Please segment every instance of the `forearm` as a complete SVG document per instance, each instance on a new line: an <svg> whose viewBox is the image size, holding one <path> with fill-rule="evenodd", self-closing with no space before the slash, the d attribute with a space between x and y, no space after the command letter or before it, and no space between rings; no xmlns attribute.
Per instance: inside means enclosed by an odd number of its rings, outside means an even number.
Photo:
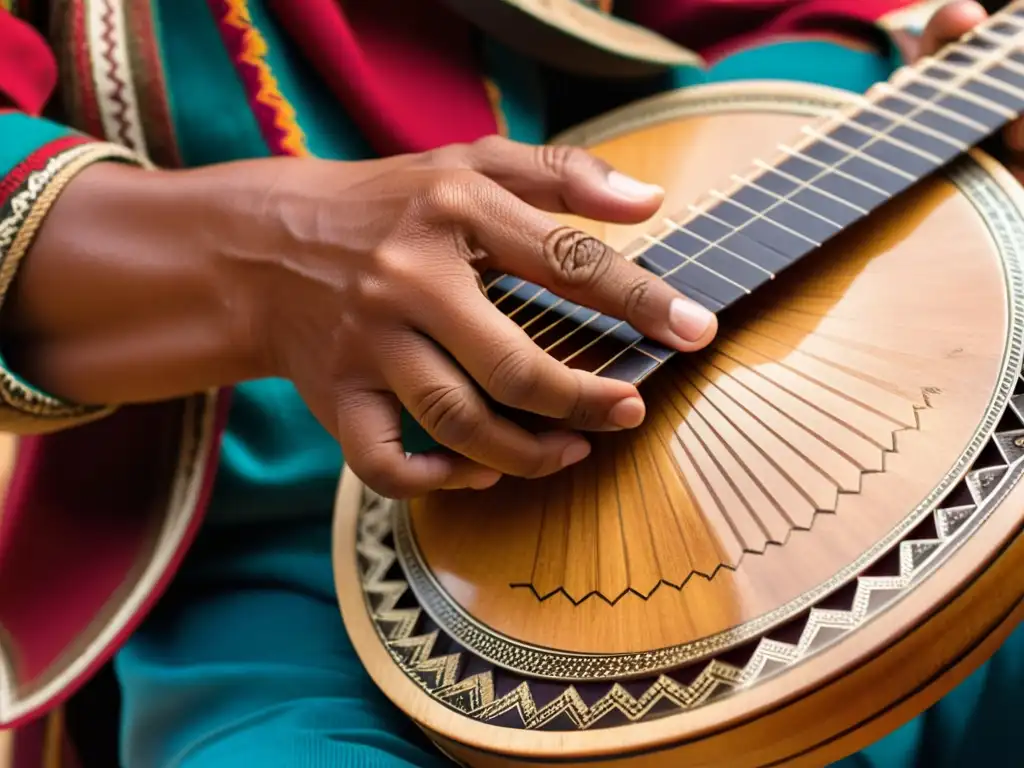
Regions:
<svg viewBox="0 0 1024 768"><path fill-rule="evenodd" d="M20 268L0 314L0 332L5 360L12 371L53 396L83 405L121 404L173 398L260 375L253 361L250 329L245 328L247 314L229 274L220 268L214 196L198 172L149 171L117 163L100 163L83 170L62 193L49 212Z"/></svg>

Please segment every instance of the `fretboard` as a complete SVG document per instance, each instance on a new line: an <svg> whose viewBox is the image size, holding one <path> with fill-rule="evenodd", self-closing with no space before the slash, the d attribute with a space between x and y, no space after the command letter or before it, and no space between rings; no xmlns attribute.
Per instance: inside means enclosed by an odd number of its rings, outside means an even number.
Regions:
<svg viewBox="0 0 1024 768"><path fill-rule="evenodd" d="M734 185L723 192L711 192L703 204L665 220L665 230L630 249L626 255L715 313L735 305L847 228L995 133L1024 112L1024 0L1018 0L937 54L898 71L888 83L879 84L849 108L807 128L771 162L755 161L750 175L733 177ZM490 300L528 332L541 348L569 365L638 384L674 355L674 351L646 338L627 323L554 296L542 288L510 275L490 274L484 277Z"/></svg>

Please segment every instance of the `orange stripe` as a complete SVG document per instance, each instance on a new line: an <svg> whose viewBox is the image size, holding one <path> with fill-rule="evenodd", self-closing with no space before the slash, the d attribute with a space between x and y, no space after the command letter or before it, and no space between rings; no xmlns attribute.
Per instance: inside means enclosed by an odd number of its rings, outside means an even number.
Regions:
<svg viewBox="0 0 1024 768"><path fill-rule="evenodd" d="M223 19L224 23L242 32L243 38L243 49L239 57L241 62L251 67L258 73L259 89L254 98L259 103L271 109L275 115L274 124L284 135L281 145L288 153L296 156L309 154L304 134L298 124L296 114L294 109L280 91L277 81L266 61L265 57L269 50L265 40L252 23L247 0L225 0L225 4L229 10Z"/></svg>
<svg viewBox="0 0 1024 768"><path fill-rule="evenodd" d="M508 128L507 119L505 115L501 104L502 100L502 95L499 87L492 79L484 78L484 85L497 126L497 131L499 135L508 137Z"/></svg>

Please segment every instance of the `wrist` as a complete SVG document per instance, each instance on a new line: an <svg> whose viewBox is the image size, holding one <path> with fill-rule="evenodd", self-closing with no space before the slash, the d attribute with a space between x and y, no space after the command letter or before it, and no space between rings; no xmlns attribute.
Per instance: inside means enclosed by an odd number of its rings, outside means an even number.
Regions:
<svg viewBox="0 0 1024 768"><path fill-rule="evenodd" d="M123 164L102 162L84 169L66 188L50 210L20 270L4 310L4 328L9 358L21 375L57 396L83 404L125 403L170 398L254 377L260 374L235 292L212 245L211 215L188 172L153 171Z"/></svg>

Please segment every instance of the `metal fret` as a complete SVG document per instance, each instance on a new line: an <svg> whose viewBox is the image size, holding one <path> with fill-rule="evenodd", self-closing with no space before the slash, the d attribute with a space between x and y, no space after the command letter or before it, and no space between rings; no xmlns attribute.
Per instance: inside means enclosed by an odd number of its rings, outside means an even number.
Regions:
<svg viewBox="0 0 1024 768"><path fill-rule="evenodd" d="M937 56L927 57L867 93L853 108L819 126L804 128L805 139L795 146L780 145L783 157L772 163L756 161L753 175L731 177L736 187L726 192L713 191L703 207L689 207L690 217L666 221L666 229L660 237L647 236L647 247L636 255L636 262L713 311L720 312L775 278L778 274L857 221L987 137L1024 111L1024 52L1016 50L1024 31L1024 8L1015 7L998 14ZM527 282L506 276L485 284L490 298L544 349L569 365L637 383L671 356L673 352L646 339L626 323L556 297Z"/></svg>

